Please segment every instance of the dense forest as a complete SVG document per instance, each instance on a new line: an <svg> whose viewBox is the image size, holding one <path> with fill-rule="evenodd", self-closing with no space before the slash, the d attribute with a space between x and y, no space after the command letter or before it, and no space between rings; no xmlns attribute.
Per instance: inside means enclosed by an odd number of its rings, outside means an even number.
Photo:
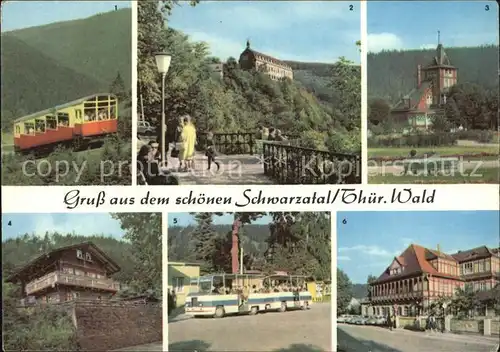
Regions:
<svg viewBox="0 0 500 352"><path fill-rule="evenodd" d="M25 264L36 257L53 249L60 247L87 241L91 241L112 258L121 267L121 271L112 276L126 286L125 290L119 292L118 296L132 296L140 294L148 294L162 299L162 230L161 223L162 215L158 213L119 213L112 216L120 222L125 233L122 240L103 235L83 236L72 234L47 233L42 236L38 234L26 234L2 242L2 278L4 278L19 266ZM59 350L63 351L78 350L75 337L76 332L70 315L56 307L38 307L30 311L17 308L21 297L20 286L2 281L3 342L5 350Z"/></svg>
<svg viewBox="0 0 500 352"><path fill-rule="evenodd" d="M422 50L384 51L377 53L369 53L367 58L368 66L368 97L379 97L394 103L415 88L417 83L417 65L424 67L429 64L436 54L434 49ZM444 47L451 62L458 70L458 84L463 83L475 84L487 89L498 89L498 63L499 59L498 46L489 45L477 47Z"/></svg>
<svg viewBox="0 0 500 352"><path fill-rule="evenodd" d="M333 64L290 63L296 70L296 79L276 82L263 73L240 70L237 63L238 51L230 58L210 58L208 45L203 42L192 42L183 32L165 26L171 11L175 11L174 4L163 1L164 9L160 12L156 2L138 2L138 92L144 104L144 113L146 118L157 124L161 111L161 78L157 71L154 59L154 52L167 51L172 55L172 62L166 77L166 93L167 131L172 139L179 117L187 113L192 116L199 131L227 132L256 131L259 125L278 128L285 134L294 135L300 134L303 145L333 151L356 152L360 150L360 68L343 59ZM225 62L224 79L217 79L211 74L208 63Z"/></svg>
<svg viewBox="0 0 500 352"><path fill-rule="evenodd" d="M274 212L268 214L273 218L269 225L253 225L252 221L260 217L266 213L234 213L235 218L244 223L239 232L239 246L243 253L243 265L248 270L257 270L268 272L283 270L321 280L329 280L331 275L331 251L330 218L328 214L323 212L299 213L290 213ZM169 261L195 261L202 264L201 268L204 273L223 272L231 272L231 267L232 225L213 225L213 218L218 213L194 213L196 223L186 227L170 227L168 232L169 256Z"/></svg>
<svg viewBox="0 0 500 352"><path fill-rule="evenodd" d="M84 19L55 23L7 32L1 34L2 46L1 84L2 104L1 112L2 120L2 131L6 128L11 129L11 121L16 118L92 94L109 91L111 84L118 74L122 77L125 87L131 87L131 9L123 9L100 14Z"/></svg>

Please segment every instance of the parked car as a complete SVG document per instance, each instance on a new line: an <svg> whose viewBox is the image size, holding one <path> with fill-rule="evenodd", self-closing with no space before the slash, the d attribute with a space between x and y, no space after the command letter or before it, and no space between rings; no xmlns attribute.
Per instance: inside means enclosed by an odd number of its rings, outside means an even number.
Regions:
<svg viewBox="0 0 500 352"><path fill-rule="evenodd" d="M382 326L386 325L386 318L381 316L380 316L376 318L376 325Z"/></svg>
<svg viewBox="0 0 500 352"><path fill-rule="evenodd" d="M138 121L137 129L137 133L141 135L154 135L156 130L154 129L156 128L152 127L148 121Z"/></svg>
<svg viewBox="0 0 500 352"><path fill-rule="evenodd" d="M350 317L346 315L342 315L337 317L337 322L340 323L346 323L349 318Z"/></svg>
<svg viewBox="0 0 500 352"><path fill-rule="evenodd" d="M373 316L369 318L368 318L366 322L367 325L377 325L377 317Z"/></svg>

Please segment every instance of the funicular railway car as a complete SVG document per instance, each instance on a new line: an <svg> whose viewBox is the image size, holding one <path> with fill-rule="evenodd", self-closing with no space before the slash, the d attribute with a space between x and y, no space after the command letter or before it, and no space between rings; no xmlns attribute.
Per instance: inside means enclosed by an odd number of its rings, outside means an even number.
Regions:
<svg viewBox="0 0 500 352"><path fill-rule="evenodd" d="M116 95L106 93L101 93L78 99L64 104L19 118L14 121L14 145L16 152L27 153L36 152L43 149L54 147L58 145L70 145L77 150L88 143L101 139L106 136L117 132L118 102Z"/></svg>
<svg viewBox="0 0 500 352"><path fill-rule="evenodd" d="M220 318L226 315L237 314L247 314L254 315L261 312L274 311L284 312L291 309L309 309L312 303L312 295L307 291L304 277L300 276L278 275L269 276L244 274L215 274L192 279L191 286L196 288L186 296L185 313L196 317L201 316L208 316Z"/></svg>

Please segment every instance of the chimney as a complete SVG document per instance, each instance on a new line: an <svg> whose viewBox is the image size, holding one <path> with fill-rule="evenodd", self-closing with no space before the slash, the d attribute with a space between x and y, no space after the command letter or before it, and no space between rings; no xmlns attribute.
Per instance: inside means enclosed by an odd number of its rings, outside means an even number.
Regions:
<svg viewBox="0 0 500 352"><path fill-rule="evenodd" d="M421 84L421 65L419 65L421 64L417 65L417 88L420 88Z"/></svg>

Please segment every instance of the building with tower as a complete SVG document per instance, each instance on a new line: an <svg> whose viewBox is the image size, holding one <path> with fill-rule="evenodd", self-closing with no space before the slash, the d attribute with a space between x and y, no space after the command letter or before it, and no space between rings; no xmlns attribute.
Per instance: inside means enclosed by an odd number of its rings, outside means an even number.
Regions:
<svg viewBox="0 0 500 352"><path fill-rule="evenodd" d="M434 56L426 66L417 65L417 74L416 87L406 95L401 98L391 111L391 116L393 121L407 123L411 128L418 129L428 129L432 124L432 119L435 115L444 113L444 107L449 89L457 83L457 68L453 66L440 41L439 32L438 33L438 45Z"/></svg>
<svg viewBox="0 0 500 352"><path fill-rule="evenodd" d="M266 74L273 80L279 80L286 78L293 80L293 70L290 65L286 64L285 62L278 59L251 49L249 40L247 40L246 49L240 54L239 63L240 68L246 70L257 70Z"/></svg>

